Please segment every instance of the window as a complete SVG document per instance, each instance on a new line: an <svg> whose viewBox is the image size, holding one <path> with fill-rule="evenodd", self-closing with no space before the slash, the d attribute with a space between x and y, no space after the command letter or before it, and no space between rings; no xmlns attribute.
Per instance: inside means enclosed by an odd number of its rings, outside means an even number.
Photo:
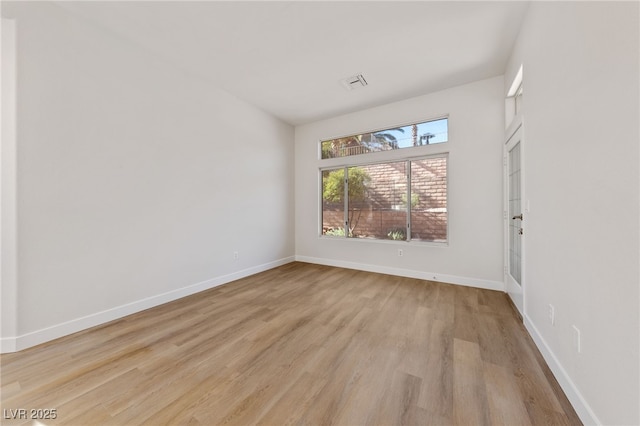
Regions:
<svg viewBox="0 0 640 426"><path fill-rule="evenodd" d="M448 117L440 119L377 131L337 138L321 141L321 159L344 157L384 151L443 143L448 141Z"/></svg>
<svg viewBox="0 0 640 426"><path fill-rule="evenodd" d="M505 123L507 124L507 128L511 125L518 116L522 114L523 102L523 67L521 64L509 88L505 101Z"/></svg>
<svg viewBox="0 0 640 426"><path fill-rule="evenodd" d="M517 115L521 113L522 106L523 88L522 84L520 84L514 96L514 106L515 114Z"/></svg>
<svg viewBox="0 0 640 426"><path fill-rule="evenodd" d="M425 157L369 164L349 165L321 170L322 182L322 235L347 238L442 242L447 242L447 154L438 154Z"/></svg>

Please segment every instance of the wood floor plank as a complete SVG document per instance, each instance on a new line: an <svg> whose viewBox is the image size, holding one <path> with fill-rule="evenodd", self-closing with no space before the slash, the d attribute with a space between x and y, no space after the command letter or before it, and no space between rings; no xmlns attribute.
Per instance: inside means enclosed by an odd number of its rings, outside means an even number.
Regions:
<svg viewBox="0 0 640 426"><path fill-rule="evenodd" d="M489 410L492 425L502 425L506 426L517 425L526 426L531 425L523 398L519 390L515 377L510 369L484 362L483 365L484 376L486 383L486 391L489 404Z"/></svg>
<svg viewBox="0 0 640 426"><path fill-rule="evenodd" d="M426 355L426 372L422 377L423 381L418 406L424 409L432 416L439 419L447 419L446 424L451 424L453 420L453 367L453 326L441 320L433 320L429 337L429 349Z"/></svg>
<svg viewBox="0 0 640 426"><path fill-rule="evenodd" d="M298 424L303 416L317 400L320 392L326 386L328 378L306 372L304 372L292 385L288 390L284 393L270 406L268 410L253 421L261 425L281 425Z"/></svg>
<svg viewBox="0 0 640 426"><path fill-rule="evenodd" d="M420 412L417 405L421 384L421 379L412 375L396 370L395 369L390 385L383 394L381 402L378 407L373 424L392 425L414 425L418 419Z"/></svg>
<svg viewBox="0 0 640 426"><path fill-rule="evenodd" d="M454 423L461 425L491 425L483 365L478 344L455 338L453 353L454 360L453 364L454 378L453 407Z"/></svg>
<svg viewBox="0 0 640 426"><path fill-rule="evenodd" d="M57 408L59 416L45 425L168 425L333 424L344 425L379 424L389 425L580 424L579 420L503 293L408 278L295 262L23 351L0 356L1 408ZM31 420L7 419L6 424L31 424Z"/></svg>

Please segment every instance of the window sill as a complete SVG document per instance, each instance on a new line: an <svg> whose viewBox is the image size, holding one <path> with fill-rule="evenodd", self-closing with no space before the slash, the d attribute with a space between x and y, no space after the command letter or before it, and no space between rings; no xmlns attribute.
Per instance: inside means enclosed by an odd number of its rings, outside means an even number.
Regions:
<svg viewBox="0 0 640 426"><path fill-rule="evenodd" d="M409 241L401 240L394 240L366 238L348 238L340 236L317 235L319 240L330 241L345 241L365 243L384 244L401 245L404 247L408 246L425 247L449 247L449 241L427 241L413 240Z"/></svg>

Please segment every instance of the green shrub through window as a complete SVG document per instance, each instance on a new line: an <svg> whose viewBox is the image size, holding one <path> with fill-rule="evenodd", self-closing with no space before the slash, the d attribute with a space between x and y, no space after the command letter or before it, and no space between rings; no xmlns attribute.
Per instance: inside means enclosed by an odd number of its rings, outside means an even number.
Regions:
<svg viewBox="0 0 640 426"><path fill-rule="evenodd" d="M322 170L322 235L334 237L348 238L427 241L434 242L447 242L447 154L441 154L423 158L363 165L340 167Z"/></svg>

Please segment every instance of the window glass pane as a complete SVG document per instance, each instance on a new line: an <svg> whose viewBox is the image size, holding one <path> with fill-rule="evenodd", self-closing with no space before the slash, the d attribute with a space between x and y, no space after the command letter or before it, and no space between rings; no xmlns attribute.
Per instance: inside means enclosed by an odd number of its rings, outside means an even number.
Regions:
<svg viewBox="0 0 640 426"><path fill-rule="evenodd" d="M407 182L406 161L401 162L385 163L364 166L352 167L348 169L349 193L349 227L351 231L350 237L360 238L406 240L407 206Z"/></svg>
<svg viewBox="0 0 640 426"><path fill-rule="evenodd" d="M447 242L447 157L435 157L411 162L411 239L424 241Z"/></svg>
<svg viewBox="0 0 640 426"><path fill-rule="evenodd" d="M404 126L328 140L321 141L321 158L323 159L349 156L398 149L448 142L448 118L435 120Z"/></svg>
<svg viewBox="0 0 640 426"><path fill-rule="evenodd" d="M435 156L427 158L347 167L348 178L347 205L347 224L345 228L345 168L322 170L322 235L366 239L407 240L437 242L446 242L448 237L447 220L447 156ZM408 164L411 163L411 192L409 197L407 171ZM411 234L407 237L408 209L411 213Z"/></svg>
<svg viewBox="0 0 640 426"><path fill-rule="evenodd" d="M322 171L322 234L330 236L344 236L344 168Z"/></svg>
<svg viewBox="0 0 640 426"><path fill-rule="evenodd" d="M515 110L516 114L520 112L522 107L522 106L523 86L521 84L520 86L516 92L515 97L515 103L514 101L515 106Z"/></svg>

